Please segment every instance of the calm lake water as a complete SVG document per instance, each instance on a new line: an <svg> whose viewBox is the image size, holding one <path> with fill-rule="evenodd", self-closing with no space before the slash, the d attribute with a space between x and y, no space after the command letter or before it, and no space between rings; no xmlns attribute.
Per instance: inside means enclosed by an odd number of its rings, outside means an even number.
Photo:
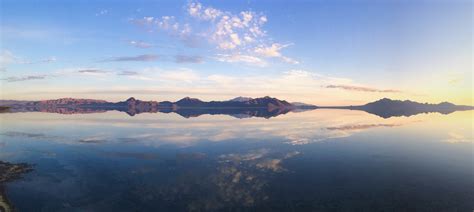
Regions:
<svg viewBox="0 0 474 212"><path fill-rule="evenodd" d="M24 175L23 179L8 183L4 188L11 204L20 211L251 211L472 211L474 204L473 111L467 111L448 114L421 114L409 117L394 117L386 119L360 111L322 109L298 113L290 113L268 119L255 117L239 119L224 115L206 115L186 119L176 114L144 113L132 117L120 112L68 115L36 112L0 114L0 160L17 163L23 162L34 164L34 171Z"/></svg>

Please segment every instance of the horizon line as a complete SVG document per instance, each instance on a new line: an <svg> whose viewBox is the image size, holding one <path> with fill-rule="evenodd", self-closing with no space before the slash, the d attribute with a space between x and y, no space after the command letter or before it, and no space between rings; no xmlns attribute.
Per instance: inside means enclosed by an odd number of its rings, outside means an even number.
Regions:
<svg viewBox="0 0 474 212"><path fill-rule="evenodd" d="M248 98L255 99L268 97L270 98L274 98L282 101L286 101L292 104L295 103L301 103L319 107L324 108L331 108L342 107L363 106L361 105L330 105L322 106L315 104L311 104L299 101L294 101L290 102L284 99L281 99L277 97L273 97L268 95L261 97L239 96L225 100L216 100L204 101L199 98L188 96L183 97L176 100L176 102L183 99L188 98L197 99L204 102L218 101L219 102L225 101L229 101L233 99L241 97L244 98ZM102 99L92 98L84 98L64 97L60 97L62 98L57 98L37 100L28 100L6 99L0 99L0 101L19 101L34 102L41 101L58 100L62 99L93 100L105 101L110 103L114 103L123 102L121 101L111 101ZM385 97L367 102L366 104L384 99L386 99L394 101L409 101L418 103L423 104L433 104L450 103L456 105L457 105L451 102L447 101L442 101L437 103L423 102L419 102L408 99L394 99L386 97ZM159 102L168 101L172 102L174 101L166 100L142 100L138 99L133 96L131 96L127 98L123 101L126 101L131 98L134 98L135 100L146 101L151 102L149 101ZM459 106L469 106L474 107L473 103L470 105L458 105Z"/></svg>

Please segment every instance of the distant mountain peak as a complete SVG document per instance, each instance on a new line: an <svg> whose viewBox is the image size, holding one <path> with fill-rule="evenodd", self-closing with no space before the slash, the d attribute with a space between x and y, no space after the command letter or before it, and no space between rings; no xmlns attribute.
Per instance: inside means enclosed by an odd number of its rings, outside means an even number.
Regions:
<svg viewBox="0 0 474 212"><path fill-rule="evenodd" d="M455 106L455 104L448 102L442 102L438 104L441 106Z"/></svg>
<svg viewBox="0 0 474 212"><path fill-rule="evenodd" d="M177 102L188 101L197 101L201 102L201 100L197 98L185 97L183 98Z"/></svg>
<svg viewBox="0 0 474 212"><path fill-rule="evenodd" d="M456 106L455 104L448 102L442 102L438 104L425 103L421 103L409 100L394 100L387 98L383 98L378 100L367 104L367 105L372 104L382 104L380 103L387 104L393 104L412 105L429 105L446 106Z"/></svg>
<svg viewBox="0 0 474 212"><path fill-rule="evenodd" d="M126 102L133 102L137 100L133 97L131 97L127 99Z"/></svg>
<svg viewBox="0 0 474 212"><path fill-rule="evenodd" d="M234 98L228 101L237 102L244 102L249 101L254 99L249 97L244 97L241 96Z"/></svg>
<svg viewBox="0 0 474 212"><path fill-rule="evenodd" d="M394 100L387 98L383 98L379 100L377 101L394 101Z"/></svg>
<svg viewBox="0 0 474 212"><path fill-rule="evenodd" d="M85 99L67 98L58 98L60 99L48 100L43 100L38 102L38 103L47 105L48 104L64 105L69 104L87 104L102 103L106 103L106 101L102 100L89 99Z"/></svg>
<svg viewBox="0 0 474 212"><path fill-rule="evenodd" d="M180 101L174 102L179 106L199 106L203 103L205 103L199 99L196 98L186 97L179 100Z"/></svg>

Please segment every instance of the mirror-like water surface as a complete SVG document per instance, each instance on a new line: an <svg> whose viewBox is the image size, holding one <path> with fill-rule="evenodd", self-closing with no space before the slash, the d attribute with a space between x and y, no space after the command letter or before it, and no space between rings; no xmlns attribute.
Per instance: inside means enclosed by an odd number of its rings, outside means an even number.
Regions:
<svg viewBox="0 0 474 212"><path fill-rule="evenodd" d="M253 117L240 119L223 115L206 115L187 119L175 114L140 114L132 117L120 112L69 115L33 112L0 114L0 161L34 164L33 171L25 174L22 179L6 184L4 190L8 203L20 211L198 211L211 210L232 211L236 210L273 211L470 211L474 208L473 141L473 111L456 112L448 115L436 114L421 114L409 117L394 117L386 119L360 111L340 110L316 110L300 113L290 113L269 119Z"/></svg>

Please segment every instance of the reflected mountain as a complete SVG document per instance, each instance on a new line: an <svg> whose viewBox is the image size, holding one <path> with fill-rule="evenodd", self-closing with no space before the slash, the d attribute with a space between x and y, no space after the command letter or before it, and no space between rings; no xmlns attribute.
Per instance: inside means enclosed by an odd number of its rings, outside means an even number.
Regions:
<svg viewBox="0 0 474 212"><path fill-rule="evenodd" d="M227 101L213 101L207 102L194 98L187 97L175 102L165 101L161 102L153 101L144 101L138 100L133 97L121 102L114 103L101 100L65 98L56 100L34 101L30 102L20 101L0 101L0 105L4 105L6 112L42 112L66 114L76 114L101 113L113 110L124 112L131 116L143 113L176 113L186 118L197 117L205 114L216 115L229 115L238 118L260 117L269 118L288 113L298 107L291 104L286 101L266 96L261 98L238 98Z"/></svg>
<svg viewBox="0 0 474 212"><path fill-rule="evenodd" d="M6 162L0 161L0 211L5 212L9 212L14 211L12 206L7 198L5 194L5 183L13 181L20 178L22 174L26 173L32 170L31 166L27 164L22 163L20 164L14 164Z"/></svg>
<svg viewBox="0 0 474 212"><path fill-rule="evenodd" d="M4 106L0 106L0 112L9 112L7 111L11 108L10 107Z"/></svg>
<svg viewBox="0 0 474 212"><path fill-rule="evenodd" d="M176 102L164 101L160 102L154 101L146 101L138 100L132 97L124 101L114 103L101 100L64 98L55 100L35 101L24 101L0 100L0 112L42 112L66 114L77 114L102 113L113 110L124 112L131 116L143 113L176 113L186 118L196 117L207 114L212 115L228 115L240 119L244 118L257 117L269 118L274 117L291 112L299 112L316 109L322 109L326 108L335 109L361 110L385 118L396 116L410 116L422 113L430 113L435 112L444 114L448 114L456 111L473 110L472 106L455 105L448 102L437 104L420 103L408 100L403 101L384 98L364 105L356 106L338 106L322 107L298 102L290 103L286 101L266 96L259 98L239 97L226 101L213 101L207 102L194 98L186 97Z"/></svg>

